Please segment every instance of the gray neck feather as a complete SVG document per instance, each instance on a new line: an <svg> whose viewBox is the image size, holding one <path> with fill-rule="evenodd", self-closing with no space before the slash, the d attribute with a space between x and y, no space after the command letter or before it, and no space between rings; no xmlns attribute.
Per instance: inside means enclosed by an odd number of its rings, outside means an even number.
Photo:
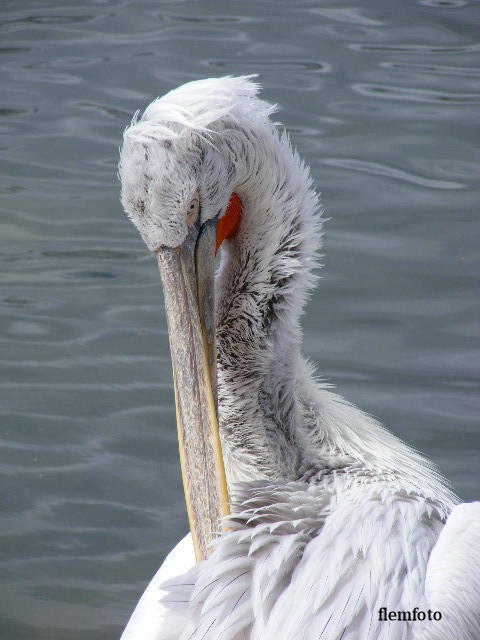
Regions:
<svg viewBox="0 0 480 640"><path fill-rule="evenodd" d="M298 477L304 462L305 443L299 426L300 414L295 395L295 386L300 353L300 335L299 318L314 279L310 272L315 263L315 253L319 239L319 224L315 217L319 201L312 188L309 173L291 148L286 135L279 135L270 125L252 130L229 129L224 135L224 142L233 160L236 176L234 188L243 202L244 210L240 228L223 252L221 269L217 281L217 333L220 421L228 476L231 481L257 478L290 479Z"/></svg>

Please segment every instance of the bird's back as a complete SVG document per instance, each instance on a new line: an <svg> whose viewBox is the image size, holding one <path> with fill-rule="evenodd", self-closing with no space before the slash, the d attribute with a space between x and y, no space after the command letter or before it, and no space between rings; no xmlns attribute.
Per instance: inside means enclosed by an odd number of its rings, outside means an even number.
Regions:
<svg viewBox="0 0 480 640"><path fill-rule="evenodd" d="M372 487L358 486L342 492L312 483L293 482L282 485L263 482L243 484L237 510L232 517L231 530L219 539L210 558L183 576L168 583L162 605L184 619L183 639L237 640L239 631L251 640L305 640L386 639L393 640L405 638L405 624L378 621L378 611L384 606L389 611L407 611L424 602L424 585L429 555L443 526L440 511L421 497L408 494L391 485ZM167 632L158 639L166 640L170 637Z"/></svg>

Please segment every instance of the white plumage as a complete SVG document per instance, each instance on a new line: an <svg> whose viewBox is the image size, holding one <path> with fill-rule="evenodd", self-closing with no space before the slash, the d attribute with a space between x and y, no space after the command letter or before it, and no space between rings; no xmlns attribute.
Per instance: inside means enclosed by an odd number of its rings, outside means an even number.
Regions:
<svg viewBox="0 0 480 640"><path fill-rule="evenodd" d="M217 538L211 557L196 566L188 536L173 550L143 596L121 640L408 640L479 640L480 629L480 503L459 506L432 464L316 379L310 365L301 357L299 318L312 284L320 233L319 205L309 173L285 136L269 118L274 109L256 97L258 87L249 77L228 77L188 83L153 102L125 133L120 166L123 205L150 249L181 245L187 235L186 208L196 188L201 195L201 224L223 214L233 191L242 199L243 215L239 229L223 249L216 289L216 324L220 429L227 476L233 504L228 532ZM442 613L441 621L378 621L381 606L389 611L436 610Z"/></svg>

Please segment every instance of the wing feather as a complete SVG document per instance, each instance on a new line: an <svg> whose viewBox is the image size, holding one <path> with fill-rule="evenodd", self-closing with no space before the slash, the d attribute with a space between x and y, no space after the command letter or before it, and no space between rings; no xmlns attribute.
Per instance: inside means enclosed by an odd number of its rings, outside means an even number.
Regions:
<svg viewBox="0 0 480 640"><path fill-rule="evenodd" d="M419 640L478 640L480 636L480 556L475 552L480 546L480 503L457 505L443 526L444 515L422 497L391 488L375 489L365 500L365 488L356 496L354 490L343 496L326 496L324 490L299 487L297 482L279 487L270 486L250 487L247 507L233 515L230 532L219 538L210 559L196 566L190 536L183 539L167 558L139 602L121 640L293 640L406 640L413 637ZM417 623L379 622L378 611L383 606L389 611L411 611L415 606L443 612L442 622Z"/></svg>
<svg viewBox="0 0 480 640"><path fill-rule="evenodd" d="M181 576L195 565L195 556L191 537L189 533L174 547L148 585L130 618L120 640L168 640L178 638L178 629L185 625L184 617L190 596L191 587L185 579L178 580L174 596L179 606L174 607L172 603L160 603L162 596L167 598L167 593L161 589L161 584L168 580L175 582L174 577Z"/></svg>
<svg viewBox="0 0 480 640"><path fill-rule="evenodd" d="M425 607L442 614L442 620L419 625L415 638L426 640L450 640L455 637L464 640L478 640L480 636L480 502L459 504L453 509L431 553L427 568L425 583Z"/></svg>
<svg viewBox="0 0 480 640"><path fill-rule="evenodd" d="M236 640L241 633L250 640L405 640L412 629L408 623L378 622L378 611L382 606L392 611L409 610L423 601L427 561L443 526L442 513L420 496L390 486L374 487L368 493L363 486L342 494L293 482L280 486L264 485L248 487L248 498L231 520L231 531L219 538L210 558L196 567L181 580L183 584L195 584L190 589L190 599L184 617L186 624L176 635L183 640ZM178 599L175 580L163 586L168 596L163 599L165 605Z"/></svg>

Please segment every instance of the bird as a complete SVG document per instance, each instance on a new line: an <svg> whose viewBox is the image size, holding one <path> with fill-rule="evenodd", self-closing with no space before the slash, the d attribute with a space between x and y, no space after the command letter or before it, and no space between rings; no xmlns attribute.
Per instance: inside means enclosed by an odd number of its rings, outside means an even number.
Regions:
<svg viewBox="0 0 480 640"><path fill-rule="evenodd" d="M260 86L254 76L227 76L191 81L172 90L135 115L123 135L119 166L122 206L158 262L163 287L173 369L181 466L191 533L178 543L147 587L123 633L122 640L450 640L479 640L480 632L480 502L461 503L433 463L384 428L378 421L337 394L302 353L301 314L317 280L324 213L309 170L294 148L283 126L272 119L277 107L259 98Z"/></svg>

